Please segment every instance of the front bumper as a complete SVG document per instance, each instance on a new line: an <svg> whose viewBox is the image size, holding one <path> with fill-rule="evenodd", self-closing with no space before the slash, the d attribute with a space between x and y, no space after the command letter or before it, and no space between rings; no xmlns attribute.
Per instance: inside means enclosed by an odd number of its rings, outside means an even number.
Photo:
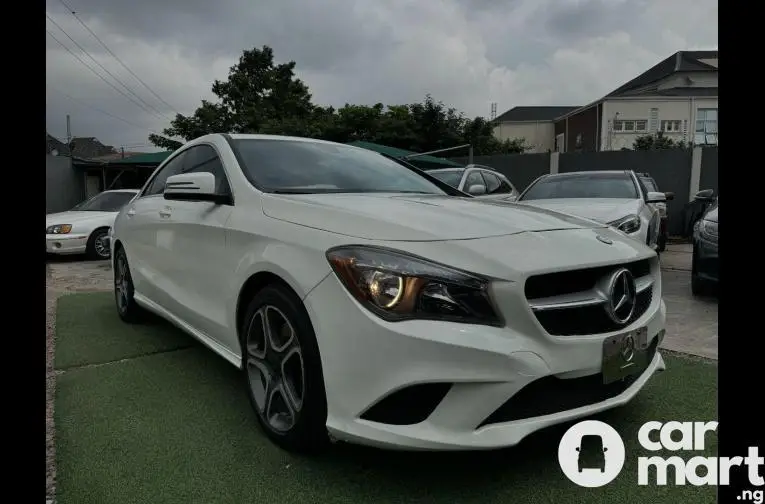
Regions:
<svg viewBox="0 0 765 504"><path fill-rule="evenodd" d="M510 281L493 286L493 297L504 306L503 318L513 321L512 327L493 327L430 321L385 322L369 312L348 295L334 274L329 274L304 300L316 332L323 366L328 407L327 427L331 435L340 440L389 448L433 450L489 449L515 445L534 431L621 405L631 400L655 372L666 368L662 356L656 352L645 370L627 386L606 398L580 406L515 420L484 424L487 419L526 386L542 378L552 376L565 380L591 380L601 372L603 340L615 334L555 337L547 335L533 316L522 295ZM450 384L448 390L423 420L405 425L369 420L366 416L378 402L414 385L430 383ZM657 348L663 335L666 313L664 302L657 295L648 310L626 330L647 326L650 344ZM405 406L401 408L404 415L420 407L411 402L410 410Z"/></svg>
<svg viewBox="0 0 765 504"><path fill-rule="evenodd" d="M70 254L80 254L85 252L89 235L77 234L46 234L46 253L63 255Z"/></svg>

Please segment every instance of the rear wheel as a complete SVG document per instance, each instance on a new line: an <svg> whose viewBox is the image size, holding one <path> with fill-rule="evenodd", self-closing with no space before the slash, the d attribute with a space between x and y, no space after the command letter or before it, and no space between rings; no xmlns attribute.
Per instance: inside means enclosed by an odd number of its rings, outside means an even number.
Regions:
<svg viewBox="0 0 765 504"><path fill-rule="evenodd" d="M285 286L272 284L259 291L249 303L240 328L242 347L243 373L250 401L262 429L273 442L286 450L298 452L314 452L327 446L329 440L326 428L327 410L323 376L317 341L309 317L299 298Z"/></svg>

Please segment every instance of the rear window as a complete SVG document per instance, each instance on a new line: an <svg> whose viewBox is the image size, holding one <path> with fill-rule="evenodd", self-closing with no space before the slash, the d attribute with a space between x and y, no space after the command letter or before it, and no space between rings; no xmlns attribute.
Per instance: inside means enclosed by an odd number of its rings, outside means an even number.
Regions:
<svg viewBox="0 0 765 504"><path fill-rule="evenodd" d="M447 170L441 171L437 170L427 172L428 174L449 185L457 189L463 176L464 170Z"/></svg>
<svg viewBox="0 0 765 504"><path fill-rule="evenodd" d="M629 175L620 173L583 173L579 174L569 174L552 176L540 180L527 189L520 199L525 200L580 198L604 198L635 199L639 198L635 184Z"/></svg>

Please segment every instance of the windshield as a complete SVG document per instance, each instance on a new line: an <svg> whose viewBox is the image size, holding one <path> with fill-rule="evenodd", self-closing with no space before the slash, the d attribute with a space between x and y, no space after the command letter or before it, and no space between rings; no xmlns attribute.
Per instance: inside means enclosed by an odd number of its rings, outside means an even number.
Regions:
<svg viewBox="0 0 765 504"><path fill-rule="evenodd" d="M573 174L557 175L542 179L531 186L519 199L524 200L554 199L563 198L604 198L637 199L638 195L632 178L627 174L601 174Z"/></svg>
<svg viewBox="0 0 765 504"><path fill-rule="evenodd" d="M91 211L118 212L121 208L132 200L136 193L132 192L103 192L79 204L71 209L74 211Z"/></svg>
<svg viewBox="0 0 765 504"><path fill-rule="evenodd" d="M458 169L456 170L437 170L429 171L428 174L455 188L459 188L460 182L464 173L464 169Z"/></svg>
<svg viewBox="0 0 765 504"><path fill-rule="evenodd" d="M641 181L649 192L659 192L657 187L653 179L649 178L642 178L641 176Z"/></svg>
<svg viewBox="0 0 765 504"><path fill-rule="evenodd" d="M372 151L343 145L305 141L254 139L234 139L232 143L245 175L252 184L267 192L307 194L320 193L357 193L378 192L446 194L442 189L426 178L398 163Z"/></svg>

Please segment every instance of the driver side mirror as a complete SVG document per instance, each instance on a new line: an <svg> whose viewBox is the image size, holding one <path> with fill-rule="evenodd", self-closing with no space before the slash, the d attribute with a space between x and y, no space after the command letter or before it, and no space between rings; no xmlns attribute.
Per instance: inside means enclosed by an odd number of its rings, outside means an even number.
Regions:
<svg viewBox="0 0 765 504"><path fill-rule="evenodd" d="M695 200L704 201L710 201L714 200L714 190L711 189L708 189L704 190L698 191L694 197Z"/></svg>
<svg viewBox="0 0 765 504"><path fill-rule="evenodd" d="M647 203L666 203L667 199L665 193L659 192L648 192L647 197Z"/></svg>
<svg viewBox="0 0 765 504"><path fill-rule="evenodd" d="M673 200L675 196L674 192L666 192L664 193L667 201L671 201Z"/></svg>
<svg viewBox="0 0 765 504"><path fill-rule="evenodd" d="M580 451L580 447L576 447L576 451L579 452Z"/></svg>
<svg viewBox="0 0 765 504"><path fill-rule="evenodd" d="M486 194L486 190L485 186L478 184L474 184L476 185L471 185L468 189L468 194L475 196L480 195Z"/></svg>
<svg viewBox="0 0 765 504"><path fill-rule="evenodd" d="M607 452L607 447L603 447L603 452Z"/></svg>
<svg viewBox="0 0 765 504"><path fill-rule="evenodd" d="M163 196L165 200L186 201L207 201L219 204L233 204L231 195L216 193L216 183L214 175L208 172L201 172L199 173L187 173L175 175L168 177L166 181Z"/></svg>

